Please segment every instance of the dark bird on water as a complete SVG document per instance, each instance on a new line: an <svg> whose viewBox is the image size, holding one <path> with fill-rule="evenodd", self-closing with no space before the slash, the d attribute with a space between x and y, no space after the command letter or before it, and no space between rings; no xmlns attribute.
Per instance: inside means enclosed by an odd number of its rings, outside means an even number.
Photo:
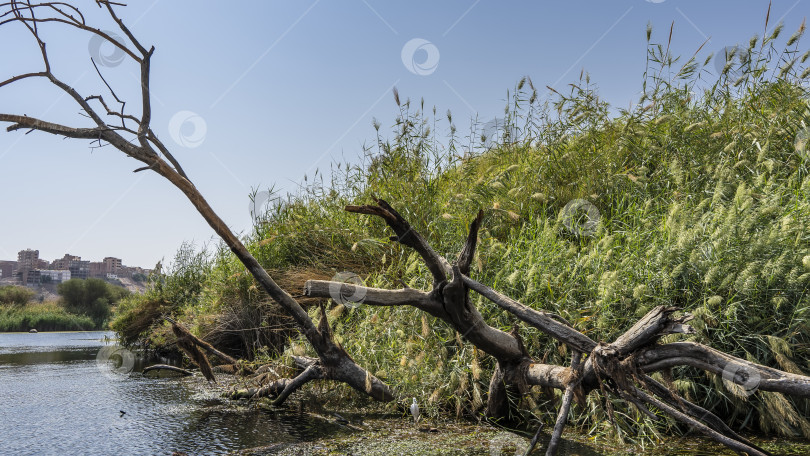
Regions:
<svg viewBox="0 0 810 456"><path fill-rule="evenodd" d="M120 414L120 417L123 417L126 413L125 411L121 410L119 410Z"/></svg>

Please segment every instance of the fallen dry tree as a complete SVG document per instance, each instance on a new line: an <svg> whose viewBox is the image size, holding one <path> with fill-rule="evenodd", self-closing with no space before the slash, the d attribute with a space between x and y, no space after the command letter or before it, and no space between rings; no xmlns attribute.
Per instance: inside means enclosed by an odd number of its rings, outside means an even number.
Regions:
<svg viewBox="0 0 810 456"><path fill-rule="evenodd" d="M217 366L221 370L243 375L252 374L253 370L243 362L232 357L220 351L210 344L192 334L185 326L171 318L166 316L162 317L171 324L172 333L176 336L176 344L181 351L200 368L201 372L206 379L210 381L216 382L215 376L206 353L210 356L215 356L226 364Z"/></svg>
<svg viewBox="0 0 810 456"><path fill-rule="evenodd" d="M508 417L511 404L507 396L525 394L532 385L564 390L563 401L547 452L554 455L574 396L596 390L615 395L638 408L641 413L658 420L655 410L736 451L753 455L769 454L733 431L719 417L680 396L647 374L680 366L690 366L719 375L732 371L732 383L749 386L751 379L757 379L757 389L810 398L810 377L793 374L743 360L698 343L686 342L659 344L661 336L674 333L691 334L695 330L686 323L692 318L687 313L676 317L677 307L655 307L612 343L597 342L578 331L557 315L528 307L469 277L470 264L474 256L483 213L479 213L471 223L467 240L453 265L437 254L419 233L394 209L385 201L378 199L376 205L347 206L346 211L380 217L396 233L390 239L416 250L434 277L432 290L427 292L409 288L394 290L365 287L354 284L312 280L305 283L305 296L326 298L333 296L338 288L341 296L362 296L364 305L381 306L413 306L446 322L471 343L497 360L497 367L490 382L486 414L493 419ZM522 321L538 329L568 347L572 353L571 367L536 363L525 348L517 328L508 333L487 324L470 299L469 290L477 292ZM608 403L607 411L612 420L613 412Z"/></svg>
<svg viewBox="0 0 810 456"><path fill-rule="evenodd" d="M142 45L114 10L123 4L104 0L96 0L96 5L104 10L122 33L123 37L90 25L79 8L64 2L42 2L20 1L0 2L0 27L18 26L35 41L41 58L41 69L16 75L0 81L0 89L26 82L41 81L56 88L75 102L84 118L82 126L70 126L22 114L0 113L0 122L8 123L7 131L37 131L68 138L88 140L97 147L110 145L143 164L133 172L152 171L165 178L184 194L203 218L243 264L263 290L287 312L319 356L315 364L320 374L318 378L343 382L379 401L391 401L394 397L389 387L353 361L347 352L332 339L326 317L317 326L298 302L276 283L211 207L167 147L151 128L152 106L150 87L151 61L155 48ZM41 28L62 26L74 31L79 31L114 46L139 67L140 112L133 114L124 110L129 105L118 96L94 60L90 60L100 80L99 88L108 92L106 99L102 93L84 94L58 77L54 71ZM179 340L190 343L185 348L205 372L207 360L199 351L199 344L183 335L178 335ZM282 393L288 395L310 377L292 379Z"/></svg>
<svg viewBox="0 0 810 456"><path fill-rule="evenodd" d="M738 451L759 455L767 453L733 432L718 417L682 398L647 374L677 366L690 366L717 374L733 370L733 381L743 386L756 377L758 389L805 397L810 396L810 379L741 360L700 344L682 342L659 345L658 340L665 334L691 332L686 314L675 318L675 307L657 307L612 343L598 343L570 326L559 316L529 308L472 279L469 275L483 213L472 222L466 243L453 265L436 253L425 240L390 205L379 199L376 205L347 207L348 211L381 217L396 234L392 239L418 252L433 276L433 286L429 293L408 288L397 290L363 288L365 304L381 306L411 305L444 321L475 346L497 359L497 366L490 383L486 414L495 419L510 416L509 396L525 394L533 384L564 390L563 402L548 451L553 454L573 397L597 390L623 398L651 416L655 409ZM151 129L152 110L150 88L151 57L156 49L143 47L115 12L116 3L99 0L95 4L104 9L125 37L118 37L87 24L81 10L66 3L17 1L0 3L0 26L18 26L32 37L38 48L43 68L21 73L0 81L0 88L38 80L54 86L75 102L84 117L80 126L71 126L17 113L0 113L0 122L8 123L7 131L38 131L63 137L87 140L99 147L110 145L141 163L135 172L153 171L178 188L234 253L266 293L287 312L318 357L295 359L302 372L292 378L281 378L244 394L250 397L271 396L278 405L308 381L323 379L341 381L379 401L390 401L395 397L387 386L356 363L334 339L323 309L317 326L300 304L274 281L205 200L168 148ZM106 81L100 68L90 60L100 79L99 87L109 94L83 94L56 76L40 28L46 26L61 26L87 33L114 46L139 67L140 110L133 114L124 110L126 105ZM509 333L487 324L468 296L472 289L528 324L533 326L569 347L572 353L572 367L536 363L523 344L517 327ZM309 281L305 293L312 297L330 298L334 286L345 296L357 295L358 285L321 281ZM182 330L178 336L192 353L211 350ZM202 364L207 362L205 355L191 354Z"/></svg>

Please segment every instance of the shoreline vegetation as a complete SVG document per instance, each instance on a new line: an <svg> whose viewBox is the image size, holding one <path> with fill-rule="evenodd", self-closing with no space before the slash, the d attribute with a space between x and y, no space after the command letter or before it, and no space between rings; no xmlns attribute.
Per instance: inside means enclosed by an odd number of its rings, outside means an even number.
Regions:
<svg viewBox="0 0 810 456"><path fill-rule="evenodd" d="M337 163L327 178L318 170L295 196L256 191L253 230L239 239L213 210L171 153L151 130L150 63L154 48L144 47L117 17L111 2L101 2L129 40L117 41L62 10L62 4L39 4L9 20L41 25L54 19L33 13L39 7L68 19L55 21L109 40L140 66L143 118L118 113L125 126L112 129L79 92L54 77L38 26L27 27L39 43L49 82L70 93L97 126L76 129L21 115L0 114L9 131L28 128L62 136L107 142L168 180L184 194L224 242L209 249L183 245L170 269L155 272L144 295L128 295L87 280L59 285L63 307L103 326L116 302L119 309L110 327L131 347L184 352L210 381L215 376L204 351L226 361L246 386L232 393L274 407L299 388L336 407L360 407L375 399L378 411L406 414L411 397L425 420L451 416L533 428L549 425L560 408L556 437L567 422L588 437L645 447L696 429L738 451L766 455L736 432L810 438L810 302L810 161L807 144L810 133L809 53L799 48L806 24L785 40L782 23L769 28L770 6L765 21L765 35L716 55L682 58L669 54L673 28L661 41L647 27L647 60L639 103L626 109L609 106L585 72L563 91L538 89L526 76L508 94L503 121L481 125L474 120L467 135L460 134L453 117L392 92L399 112L389 134L375 118L376 137L361 164ZM461 251L451 272L444 258ZM7 85L40 73L8 79Z"/></svg>
<svg viewBox="0 0 810 456"><path fill-rule="evenodd" d="M93 320L89 317L68 312L55 301L39 303L33 303L23 306L8 306L0 305L0 332L28 332L35 328L38 332L59 331L85 331L97 329Z"/></svg>
<svg viewBox="0 0 810 456"><path fill-rule="evenodd" d="M57 288L60 299L38 302L34 301L35 293L27 288L13 285L0 287L0 332L27 332L34 329L38 332L47 331L85 331L106 329L114 307L120 299L129 295L129 291L99 279L72 279L60 284Z"/></svg>
<svg viewBox="0 0 810 456"><path fill-rule="evenodd" d="M459 134L453 116L393 94L399 112L389 137L375 118L376 138L362 164L337 163L327 177L317 172L300 193L282 197L271 191L253 194L255 201L269 198L267 211L258 215L252 232L243 238L249 250L284 289L296 294L309 279L339 280L340 274L371 287L431 289L430 274L415 253L387 239L383 222L346 213L345 206L367 204L378 197L392 202L439 253L458 252L473 214L484 208L478 253L471 269L477 279L533 307L556 313L595 340L612 340L656 305L676 305L692 314L696 335L667 335L661 342L696 341L750 361L805 376L810 370L810 188L808 53L798 47L805 27L785 39L781 25L731 51L682 59L669 54L669 41L657 42L648 28L647 69L642 77L643 95L638 105L628 110L609 107L585 72L565 93L554 91L544 100L530 78L523 78L509 94L502 127L487 131L475 123L466 137ZM184 244L168 269L154 276L147 293L123 299L112 327L126 344L160 350L175 350L171 326L161 318L169 315L224 352L289 370L294 357L315 355L289 319L223 244L199 250ZM407 306L381 307L346 305L340 295L331 300L299 299L315 321L324 303L335 341L403 398L418 397L423 416L480 417L495 362L438 319ZM767 391L736 392L723 377L681 367L655 378L743 432L810 439L810 401ZM689 432L670 419L654 420L621 401L594 392L574 406L571 426L592 437L644 445L662 442L667 433ZM551 425L561 393L536 389L517 399L523 423ZM569 353L539 331L524 326L520 331L527 350L551 364L565 365ZM335 396L342 406L366 404L368 399L346 387L305 386L323 397ZM515 321L479 296L475 304L489 324L509 331ZM401 411L403 400L380 406L389 411ZM605 413L605 404L618 412L613 426Z"/></svg>

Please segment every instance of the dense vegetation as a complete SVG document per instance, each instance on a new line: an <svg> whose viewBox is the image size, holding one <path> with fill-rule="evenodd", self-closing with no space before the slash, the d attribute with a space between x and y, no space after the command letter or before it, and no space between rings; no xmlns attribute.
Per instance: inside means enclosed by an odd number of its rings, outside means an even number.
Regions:
<svg viewBox="0 0 810 456"><path fill-rule="evenodd" d="M59 301L33 302L36 293L28 288L17 286L0 286L0 332L9 331L28 331L33 328L42 331L59 331L104 329L110 317L111 309L120 299L129 295L128 290L108 283L99 279L72 279L58 285Z"/></svg>
<svg viewBox="0 0 810 456"><path fill-rule="evenodd" d="M90 330L98 328L90 317L70 313L56 302L46 302L42 303L30 303L24 306L0 306L0 332L26 332L33 328L39 331L69 331Z"/></svg>
<svg viewBox="0 0 810 456"><path fill-rule="evenodd" d="M675 304L693 313L698 334L690 337L734 355L791 372L810 374L810 185L808 55L798 50L802 29L782 42L780 25L762 37L724 56L693 57L685 61L668 54L669 43L655 44L648 29L648 61L640 104L630 109L611 109L585 74L566 91L542 100L530 79L524 77L510 95L503 128L493 147L474 124L468 136L460 136L450 113L442 117L394 94L399 111L390 139L375 119L376 139L363 165L337 164L328 183L321 174L299 195L276 199L245 240L251 251L276 280L296 295L306 279L328 278L350 270L371 286L429 288L430 277L416 254L386 239L389 233L381 221L344 212L344 205L369 203L373 195L387 200L415 226L438 252L454 259L466 236L467 225L481 207L486 212L473 276L532 307L554 311L596 340L612 340L656 304ZM167 326L156 317L170 313L205 338L241 355L262 358L306 353L308 348L236 259L221 247L198 252L185 245L167 271L153 275L148 293L123 299L113 326L127 343L164 348L171 340ZM427 414L475 415L481 408L493 362L439 321L412 308L350 308L330 302L329 315L338 340L357 361L406 397L417 396ZM685 368L673 386L689 399L717 413L738 428L810 437L810 401L791 399L777 393L757 392L747 401L724 386L722 379ZM604 418L603 397L593 392L575 413L583 431L654 439L663 428L617 401L619 427L613 429ZM566 364L566 354L533 328L520 328L529 352L545 362ZM586 200L600 211L599 223L584 232L564 206L577 198ZM526 418L551 419L552 393L537 390L525 398ZM514 320L478 297L476 304L489 323L511 328ZM711 74L717 58L721 58L721 75ZM345 387L340 394L356 397Z"/></svg>
<svg viewBox="0 0 810 456"><path fill-rule="evenodd" d="M60 296L62 304L68 312L86 316L92 319L96 328L102 328L112 312L110 307L130 293L124 288L110 284L103 280L94 278L84 280L80 279L72 279L58 285L57 289Z"/></svg>
<svg viewBox="0 0 810 456"><path fill-rule="evenodd" d="M32 300L35 294L33 291L27 288L18 286L0 286L0 305L23 305Z"/></svg>

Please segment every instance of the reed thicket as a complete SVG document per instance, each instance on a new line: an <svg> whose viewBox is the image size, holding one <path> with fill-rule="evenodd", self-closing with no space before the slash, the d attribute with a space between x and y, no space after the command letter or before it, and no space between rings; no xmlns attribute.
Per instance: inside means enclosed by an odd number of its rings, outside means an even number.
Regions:
<svg viewBox="0 0 810 456"><path fill-rule="evenodd" d="M727 55L670 56L668 42L658 44L648 29L648 54L641 101L630 109L611 108L585 73L563 93L541 89L524 77L511 92L497 139L482 137L482 124L475 122L461 134L451 113L442 114L394 94L398 112L390 133L374 120L375 135L360 164L336 163L327 176L316 171L299 194L276 198L245 238L254 256L295 295L307 278L329 278L339 271L357 272L369 286L429 288L430 275L415 253L387 240L389 233L380 220L344 212L346 204L368 204L373 194L390 202L448 259L453 259L465 240L467 225L481 207L486 210L473 277L532 307L556 312L594 339L611 341L655 305L677 305L692 313L698 334L687 337L743 358L791 372L810 374L810 186L808 53L799 51L803 28L785 39L780 25ZM494 362L441 322L412 308L349 308L332 302L327 308L337 338L357 362L394 387L405 398L418 397L424 413L475 416L481 411ZM289 340L275 341L282 358L310 351L237 260L220 246L198 255L184 248L170 270L154 277L149 293L127 299L114 326L130 342L166 344L168 327L147 317L169 312L206 338L238 333L243 356L274 357L261 341L280 328ZM810 437L810 402L757 391L747 400L725 386L721 378L685 368L676 370L674 386L687 397L723 417L736 428ZM586 407L574 410L583 431L649 441L674 424L655 424L625 405L615 401L619 425L608 425L599 393L590 394ZM532 328L520 328L529 352L541 362L567 364L566 349ZM601 213L594 231L578 234L561 214L567 202L586 199ZM527 419L553 420L553 393L536 390L520 404ZM474 302L490 324L510 330L515 320L490 303L473 294ZM338 389L346 398L364 400L343 386ZM721 74L715 73L716 58L724 58Z"/></svg>

